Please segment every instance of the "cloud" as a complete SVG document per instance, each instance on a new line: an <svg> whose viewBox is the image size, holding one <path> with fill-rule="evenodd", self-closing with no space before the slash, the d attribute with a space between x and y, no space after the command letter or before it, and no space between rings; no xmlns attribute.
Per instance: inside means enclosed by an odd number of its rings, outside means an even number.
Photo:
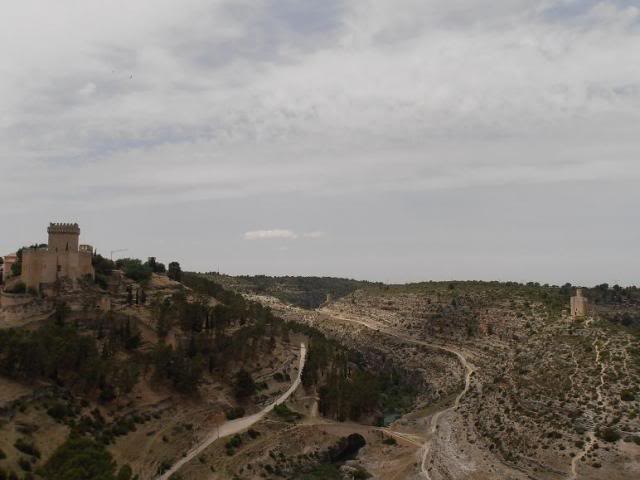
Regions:
<svg viewBox="0 0 640 480"><path fill-rule="evenodd" d="M246 240L265 240L278 239L295 240L299 238L308 239L317 239L323 237L325 233L321 231L315 231L299 234L291 230L285 229L270 229L268 230L263 230L249 231L244 233L243 238Z"/></svg>
<svg viewBox="0 0 640 480"><path fill-rule="evenodd" d="M640 11L635 0L399 0L395 1L197 0L155 0L72 1L24 0L5 4L0 19L0 172L0 199L6 224L23 225L20 219L61 215L124 219L136 212L147 211L146 220L175 206L185 210L198 203L227 204L229 218L240 219L240 225L304 225L285 238L305 239L320 236L305 225L309 218L345 239L348 231L371 229L371 239L387 234L378 228L379 218L396 219L399 211L383 211L365 221L350 213L368 208L338 200L345 198L399 200L421 195L454 193L467 200L477 189L559 187L580 183L594 185L640 181L640 61ZM302 197L311 199L306 209L269 217L260 206L268 199L285 198L297 207ZM418 215L393 229L399 237L425 218ZM243 227L230 221L227 226L234 243ZM237 205L244 201L257 204L240 215ZM626 231L630 222L621 222L610 231ZM350 219L345 225L332 225L335 216ZM339 206L327 211L324 206L337 198ZM201 228L184 220L183 230ZM182 224L181 214L165 221ZM149 242L165 237L158 234L144 238ZM468 219L461 212L458 224L465 225ZM275 202L275 212L289 207Z"/></svg>
<svg viewBox="0 0 640 480"><path fill-rule="evenodd" d="M273 229L271 230L261 230L251 231L245 232L243 236L245 240L262 240L283 239L292 240L298 238L298 235L290 230L282 229Z"/></svg>
<svg viewBox="0 0 640 480"><path fill-rule="evenodd" d="M470 2L459 0L376 2L308 2L184 0L179 10L169 1L91 3L57 2L55 10L36 0L11 3L0 20L0 29L10 41L0 42L4 70L0 78L0 97L6 100L0 118L0 159L5 173L0 180L0 202L23 210L37 207L43 197L73 208L101 208L295 191L326 195L356 191L377 192L456 188L492 184L566 181L572 168L583 179L601 179L603 155L607 158L606 178L639 178L637 126L640 122L640 64L635 60L640 47L640 10L628 1L507 0ZM33 28L22 29L22 18L29 18Z"/></svg>
<svg viewBox="0 0 640 480"><path fill-rule="evenodd" d="M315 232L311 232L305 233L302 235L304 238L315 239L323 237L325 234L324 232L318 231L313 231Z"/></svg>

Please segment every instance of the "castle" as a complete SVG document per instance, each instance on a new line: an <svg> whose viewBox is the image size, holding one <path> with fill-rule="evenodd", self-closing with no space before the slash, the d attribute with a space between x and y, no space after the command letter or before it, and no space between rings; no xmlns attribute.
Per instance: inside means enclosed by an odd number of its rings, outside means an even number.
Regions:
<svg viewBox="0 0 640 480"><path fill-rule="evenodd" d="M48 230L48 244L44 246L29 247L22 250L22 263L20 279L28 289L39 291L45 286L53 284L58 280L65 278L74 281L84 277L95 278L95 272L92 264L93 248L89 245L79 245L80 228L77 223L50 223ZM5 257L4 271L5 277L10 270L7 266L7 260L11 264L17 261L14 255Z"/></svg>
<svg viewBox="0 0 640 480"><path fill-rule="evenodd" d="M589 307L587 298L583 297L581 288L576 288L576 295L571 297L570 301L571 315L573 318L584 317L588 315Z"/></svg>

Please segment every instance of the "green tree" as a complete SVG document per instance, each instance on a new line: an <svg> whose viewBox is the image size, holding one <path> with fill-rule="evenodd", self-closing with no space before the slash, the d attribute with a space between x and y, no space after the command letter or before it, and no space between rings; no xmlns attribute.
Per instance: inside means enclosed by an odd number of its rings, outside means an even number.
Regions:
<svg viewBox="0 0 640 480"><path fill-rule="evenodd" d="M111 455L104 446L87 438L72 435L52 455L43 468L44 477L50 480L115 480L115 463Z"/></svg>
<svg viewBox="0 0 640 480"><path fill-rule="evenodd" d="M150 279L152 271L147 265L142 263L141 260L137 259L126 258L124 259L120 259L116 261L116 266L121 269L128 278L138 282L144 282Z"/></svg>
<svg viewBox="0 0 640 480"><path fill-rule="evenodd" d="M117 475L116 480L129 480L132 478L133 474L131 467L128 465L123 465L119 470Z"/></svg>
<svg viewBox="0 0 640 480"><path fill-rule="evenodd" d="M169 263L168 267L167 276L172 280L180 282L182 279L182 271L179 262L174 261Z"/></svg>
<svg viewBox="0 0 640 480"><path fill-rule="evenodd" d="M254 394L256 390L256 386L250 374L246 370L242 369L238 371L235 377L234 388L234 394L238 400L244 400Z"/></svg>

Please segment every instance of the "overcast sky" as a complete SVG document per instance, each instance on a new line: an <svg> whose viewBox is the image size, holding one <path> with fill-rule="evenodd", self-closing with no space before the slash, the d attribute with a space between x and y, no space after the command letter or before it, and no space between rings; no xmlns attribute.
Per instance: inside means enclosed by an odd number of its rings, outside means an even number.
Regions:
<svg viewBox="0 0 640 480"><path fill-rule="evenodd" d="M78 221L85 241L104 253L127 247L122 255L177 260L187 269L244 273L333 275L394 282L433 279L488 279L584 284L601 283L640 284L640 8L636 0L322 0L22 1L3 4L0 25L0 251L7 253L24 244L45 241L48 221Z"/></svg>

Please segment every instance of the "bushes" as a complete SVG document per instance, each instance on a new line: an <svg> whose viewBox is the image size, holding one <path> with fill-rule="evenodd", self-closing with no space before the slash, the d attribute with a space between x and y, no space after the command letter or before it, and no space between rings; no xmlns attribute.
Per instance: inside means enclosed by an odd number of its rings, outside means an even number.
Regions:
<svg viewBox="0 0 640 480"><path fill-rule="evenodd" d="M606 442L612 443L617 441L621 438L620 433L616 430L610 427L600 428L596 433L596 436Z"/></svg>
<svg viewBox="0 0 640 480"><path fill-rule="evenodd" d="M25 457L21 457L17 462L21 469L26 472L30 472L32 470L32 466L30 461L26 458Z"/></svg>
<svg viewBox="0 0 640 480"><path fill-rule="evenodd" d="M33 443L22 438L18 438L14 444L15 448L25 454L30 455L37 458L40 458L41 454L39 450L35 446Z"/></svg>
<svg viewBox="0 0 640 480"><path fill-rule="evenodd" d="M18 282L9 289L5 289L5 292L8 293L19 294L23 294L27 292L26 286L22 281Z"/></svg>
<svg viewBox="0 0 640 480"><path fill-rule="evenodd" d="M95 274L95 282L103 288L106 289L107 287L107 277L110 276L115 266L114 262L96 253L92 258L92 264L94 268Z"/></svg>
<svg viewBox="0 0 640 480"><path fill-rule="evenodd" d="M123 465L118 472L116 479L117 480L129 480L132 478L133 474L131 467L128 465Z"/></svg>
<svg viewBox="0 0 640 480"><path fill-rule="evenodd" d="M167 275L171 280L178 281L178 282L182 281L182 271L179 263L174 261L175 262L170 262L168 266Z"/></svg>
<svg viewBox="0 0 640 480"><path fill-rule="evenodd" d="M236 407L226 411L226 417L228 420L232 420L238 418L243 417L245 413L245 409L241 407Z"/></svg>
<svg viewBox="0 0 640 480"><path fill-rule="evenodd" d="M242 369L235 375L234 390L234 394L237 400L244 400L254 394L256 390L256 386L250 374L246 370Z"/></svg>
<svg viewBox="0 0 640 480"><path fill-rule="evenodd" d="M292 423L302 418L302 415L297 412L293 411L283 404L275 405L274 409L274 413L280 417L287 422Z"/></svg>
<svg viewBox="0 0 640 480"><path fill-rule="evenodd" d="M71 435L53 454L44 466L43 475L48 480L115 480L115 463L110 454L103 445L86 438Z"/></svg>
<svg viewBox="0 0 640 480"><path fill-rule="evenodd" d="M170 346L162 344L156 346L154 353L155 374L160 378L164 378L171 381L174 388L178 391L184 393L192 393L196 391L202 379L204 373L203 358L198 355L189 356L186 350L182 348L174 349Z"/></svg>
<svg viewBox="0 0 640 480"><path fill-rule="evenodd" d="M635 399L635 395L633 391L629 390L623 390L620 395L622 401L634 401Z"/></svg>
<svg viewBox="0 0 640 480"><path fill-rule="evenodd" d="M48 379L60 385L72 385L78 390L90 391L98 388L105 390L113 389L112 381L118 381L120 372L126 369L123 361L101 355L94 337L81 335L74 326L49 323L34 331L10 329L0 331L0 373L15 379L31 381L39 379ZM59 419L65 416L65 412L54 409L49 414L55 418ZM118 384L118 390L122 387Z"/></svg>
<svg viewBox="0 0 640 480"><path fill-rule="evenodd" d="M146 282L151 278L152 271L148 264L144 264L138 259L124 258L126 259L120 259L116 261L116 266L123 271L124 275L137 282Z"/></svg>

